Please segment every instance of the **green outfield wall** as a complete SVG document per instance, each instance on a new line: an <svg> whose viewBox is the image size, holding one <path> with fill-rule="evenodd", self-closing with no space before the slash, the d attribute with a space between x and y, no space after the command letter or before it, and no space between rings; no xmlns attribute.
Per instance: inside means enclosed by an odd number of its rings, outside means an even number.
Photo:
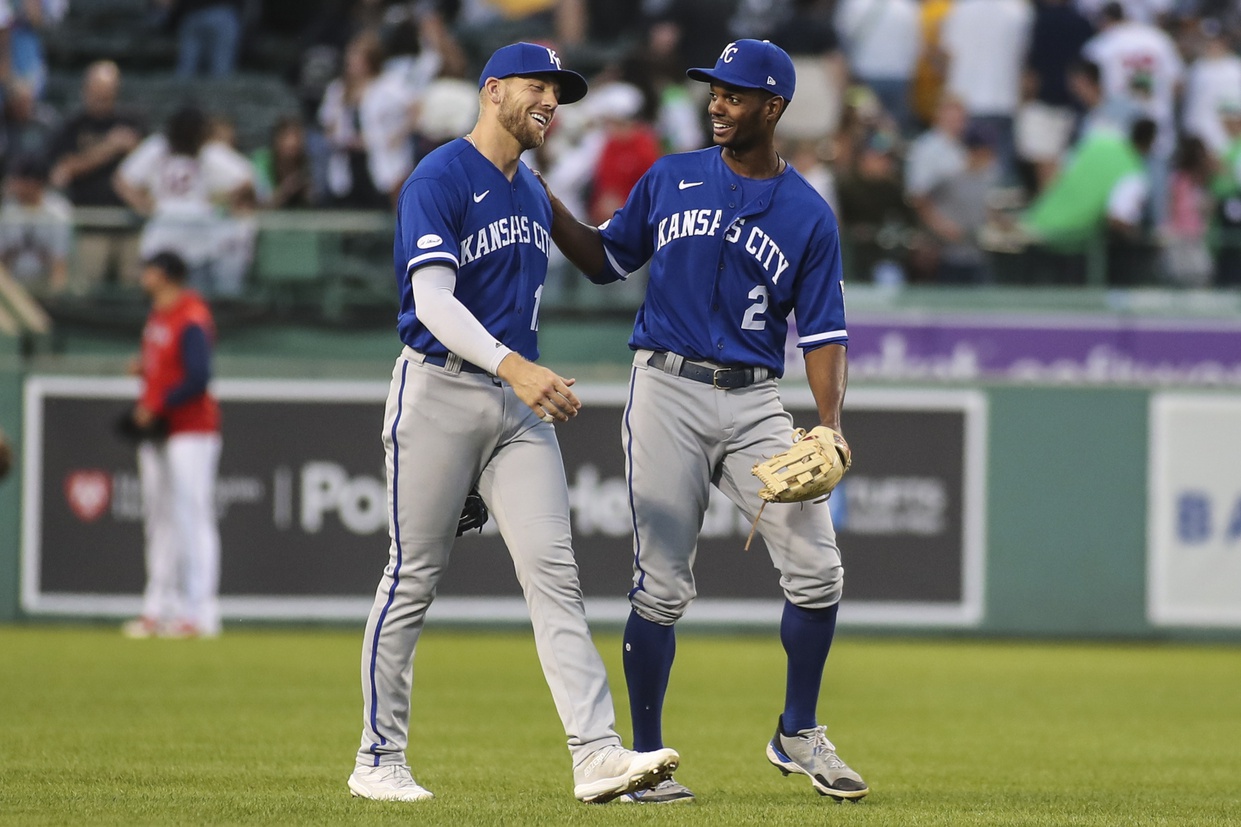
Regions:
<svg viewBox="0 0 1241 827"><path fill-rule="evenodd" d="M1160 502L1152 487L1152 398L1168 392L1150 388L1078 387L1036 387L1007 384L985 384L953 389L974 391L985 400L985 430L982 611L980 621L948 629L953 634L1058 637L1241 639L1241 618L1236 617L1228 586L1211 592L1212 584L1172 583L1164 607L1152 607L1152 578L1159 567L1151 547L1152 503ZM1241 557L1241 504L1232 516L1233 500L1241 501L1241 475L1225 468L1200 484L1192 481L1167 494L1179 498L1170 518L1183 536L1162 557L1175 569L1178 554L1208 554L1205 579L1231 577L1230 556ZM39 621L23 612L21 599L22 471L19 461L0 487L0 621ZM225 351L219 361L222 378L255 375L320 379L383 380L389 369L386 359L352 363L321 360L267 360ZM0 372L0 421L16 446L22 446L22 394L27 375L119 375L123 356L119 352L87 361L33 361L20 369L13 363ZM615 331L600 328L597 337L576 338L569 349L552 334L545 340L550 363L595 365L592 382L607 384L624 379L623 347L617 352ZM1241 405L1241 392L1188 393L1192 416L1197 401ZM913 622L880 625L884 631L909 632L940 627ZM855 382L850 391L916 389L911 386ZM1218 488L1220 504L1211 511L1207 489ZM1226 435L1230 413L1226 410L1215 419ZM1196 615L1196 589L1202 588L1205 611ZM1213 440L1209 422L1203 440Z"/></svg>

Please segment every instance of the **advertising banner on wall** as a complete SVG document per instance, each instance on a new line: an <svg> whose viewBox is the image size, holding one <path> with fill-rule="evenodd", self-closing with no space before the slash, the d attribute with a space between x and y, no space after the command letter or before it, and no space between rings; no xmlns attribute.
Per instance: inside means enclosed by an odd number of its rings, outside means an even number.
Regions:
<svg viewBox="0 0 1241 827"><path fill-rule="evenodd" d="M1081 315L908 313L899 314L856 313L850 317L849 359L851 379L858 380L974 382L1001 381L1047 385L1172 385L1241 387L1241 323L1226 319L1169 319L1127 315ZM788 360L791 370L800 367L801 359Z"/></svg>
<svg viewBox="0 0 1241 827"><path fill-rule="evenodd" d="M225 422L217 500L222 546L221 598L225 618L364 618L389 551L381 429L386 385L375 383L226 380L215 383ZM842 621L855 623L976 626L982 614L986 397L972 391L851 391L845 416L856 465L831 499L846 571ZM22 606L26 612L120 616L136 613L144 580L141 497L133 447L112 435L112 424L137 394L133 381L34 376L27 384ZM585 406L577 419L558 428L570 491L575 550L592 619L624 619L633 551L619 427L627 390L622 386L575 387ZM742 624L778 622L782 603L777 574L761 541L742 551L751 525L725 498L715 496L703 525L695 570L700 597L685 620ZM464 621L523 620L526 614L510 561L493 520L481 532L458 540L431 614ZM786 393L786 403L800 425L815 425L813 398L803 390ZM424 469L428 486L434 484L434 469Z"/></svg>
<svg viewBox="0 0 1241 827"><path fill-rule="evenodd" d="M1150 413L1148 568L1148 620L1156 626L1241 627L1241 401L1241 396L1162 393L1152 395Z"/></svg>

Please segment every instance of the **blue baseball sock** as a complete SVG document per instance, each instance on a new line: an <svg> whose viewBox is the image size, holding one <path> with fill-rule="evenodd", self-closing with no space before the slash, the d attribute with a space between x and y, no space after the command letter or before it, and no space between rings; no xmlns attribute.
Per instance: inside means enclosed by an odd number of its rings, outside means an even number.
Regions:
<svg viewBox="0 0 1241 827"><path fill-rule="evenodd" d="M781 621L781 640L787 655L786 699L781 725L784 734L789 735L817 726L816 712L823 672L835 631L838 604L822 609L803 609L786 600Z"/></svg>
<svg viewBox="0 0 1241 827"><path fill-rule="evenodd" d="M663 748L662 733L662 709L676 648L674 626L662 625L645 619L632 610L624 632L623 661L628 690L634 738L633 749L645 752Z"/></svg>

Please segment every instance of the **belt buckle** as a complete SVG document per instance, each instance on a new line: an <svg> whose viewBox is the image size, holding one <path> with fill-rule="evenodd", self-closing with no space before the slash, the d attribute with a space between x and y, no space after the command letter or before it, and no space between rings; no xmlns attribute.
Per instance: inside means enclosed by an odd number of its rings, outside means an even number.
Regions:
<svg viewBox="0 0 1241 827"><path fill-rule="evenodd" d="M721 373L727 373L732 369L728 368L717 368L713 370L712 382L713 388L727 391L732 389L730 387L726 387L719 384L719 378Z"/></svg>

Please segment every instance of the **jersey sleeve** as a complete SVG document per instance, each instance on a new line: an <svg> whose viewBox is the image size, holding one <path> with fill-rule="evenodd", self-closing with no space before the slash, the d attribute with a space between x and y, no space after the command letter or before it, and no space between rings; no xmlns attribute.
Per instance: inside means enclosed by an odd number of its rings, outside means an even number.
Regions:
<svg viewBox="0 0 1241 827"><path fill-rule="evenodd" d="M632 189L623 207L615 212L612 218L602 224L600 229L608 268L619 278L624 279L641 268L653 255L653 243L648 220L651 213L653 171L648 171Z"/></svg>
<svg viewBox="0 0 1241 827"><path fill-rule="evenodd" d="M397 229L407 258L406 277L420 266L433 263L447 265L455 270L460 267L460 236L461 218L458 205L459 201L439 178L417 177L410 180L400 193L397 209Z"/></svg>
<svg viewBox="0 0 1241 827"><path fill-rule="evenodd" d="M834 343L847 345L842 270L842 263L838 228L834 226L815 234L814 240L808 248L805 262L793 295L798 328L798 347L807 350Z"/></svg>
<svg viewBox="0 0 1241 827"><path fill-rule="evenodd" d="M131 186L149 188L153 186L160 158L165 154L166 140L163 136L157 134L144 139L124 160L118 168L117 173L121 180Z"/></svg>

